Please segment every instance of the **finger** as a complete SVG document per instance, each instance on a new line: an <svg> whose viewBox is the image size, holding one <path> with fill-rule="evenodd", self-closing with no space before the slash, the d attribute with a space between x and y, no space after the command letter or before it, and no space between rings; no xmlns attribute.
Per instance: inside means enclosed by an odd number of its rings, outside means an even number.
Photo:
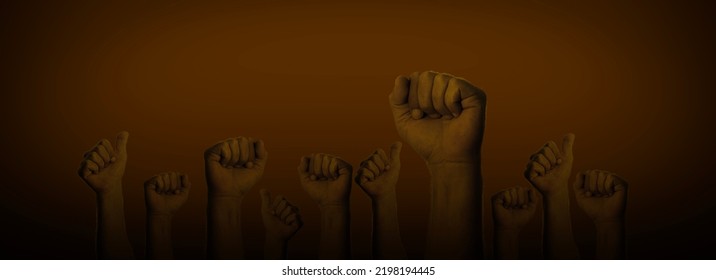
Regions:
<svg viewBox="0 0 716 280"><path fill-rule="evenodd" d="M238 139L234 138L229 140L228 144L230 152L230 155L228 161L226 162L226 166L228 166L232 167L236 166L239 160L240 156L240 149Z"/></svg>
<svg viewBox="0 0 716 280"><path fill-rule="evenodd" d="M600 194L598 188L597 183L598 177L595 171L594 170L590 170L587 174L586 181L588 189L595 196Z"/></svg>
<svg viewBox="0 0 716 280"><path fill-rule="evenodd" d="M317 177L322 177L322 166L323 154L318 153L320 154L314 154L312 161L312 169L311 174L316 176Z"/></svg>
<svg viewBox="0 0 716 280"><path fill-rule="evenodd" d="M448 109L453 116L454 117L458 117L462 110L462 101L460 89L459 85L459 81L454 77L453 77L448 81L448 85L446 89L445 96L445 104Z"/></svg>
<svg viewBox="0 0 716 280"><path fill-rule="evenodd" d="M286 220L287 216L293 213L293 206L290 205L290 203L287 203L285 208L282 211L279 216L279 217L282 221Z"/></svg>
<svg viewBox="0 0 716 280"><path fill-rule="evenodd" d="M163 193L164 185L165 187L165 182L161 174L154 176L154 178L156 185L155 191L158 193Z"/></svg>
<svg viewBox="0 0 716 280"><path fill-rule="evenodd" d="M110 158L113 158L117 156L116 153L114 146L110 141L106 139L103 139L97 144L103 146L107 151L109 154Z"/></svg>
<svg viewBox="0 0 716 280"><path fill-rule="evenodd" d="M361 169L361 173L363 177L370 181L371 181L375 180L376 176L376 174L366 167L365 167Z"/></svg>
<svg viewBox="0 0 716 280"><path fill-rule="evenodd" d="M274 215L278 216L279 218L282 213L287 207L287 201L282 197L278 204L274 209Z"/></svg>
<svg viewBox="0 0 716 280"><path fill-rule="evenodd" d="M398 76L395 80L393 90L389 96L389 101L393 110L394 117L398 118L397 117L405 115L409 113L410 108L408 104L408 99L410 87L410 81L408 77L402 76Z"/></svg>
<svg viewBox="0 0 716 280"><path fill-rule="evenodd" d="M266 189L260 189L261 204L262 210L265 212L269 212L271 201L270 194L268 190Z"/></svg>
<svg viewBox="0 0 716 280"><path fill-rule="evenodd" d="M352 166L343 160L337 157L334 157L337 163L337 170L338 176L336 177L340 177L344 175L348 175L352 174Z"/></svg>
<svg viewBox="0 0 716 280"><path fill-rule="evenodd" d="M285 197L281 195L279 195L275 197L271 204L270 208L275 214L277 210L278 210L282 202L285 201Z"/></svg>
<svg viewBox="0 0 716 280"><path fill-rule="evenodd" d="M230 143L235 140L233 139L224 142L220 144L221 154L220 160L220 164L223 166L228 166L229 162L232 161L233 154L233 150L230 146Z"/></svg>
<svg viewBox="0 0 716 280"><path fill-rule="evenodd" d="M157 183L156 176L149 178L144 184L145 190L146 191L152 191L156 192L157 187Z"/></svg>
<svg viewBox="0 0 716 280"><path fill-rule="evenodd" d="M127 150L127 146L129 135L128 131L123 131L118 134L116 142L116 151L121 154L126 154Z"/></svg>
<svg viewBox="0 0 716 280"><path fill-rule="evenodd" d="M411 117L414 119L420 119L423 117L423 113L420 109L418 98L419 80L419 72L415 72L410 75L410 83L408 100L408 104L410 109Z"/></svg>
<svg viewBox="0 0 716 280"><path fill-rule="evenodd" d="M175 190L179 189L180 185L180 179L179 175L175 172L172 172L170 175L171 181L171 185L168 191L170 192L174 192Z"/></svg>
<svg viewBox="0 0 716 280"><path fill-rule="evenodd" d="M449 109L447 107L445 103L445 95L448 83L451 77L445 74L437 74L434 79L433 83L432 94L432 98L433 106L436 112L444 117L452 118L453 116Z"/></svg>
<svg viewBox="0 0 716 280"><path fill-rule="evenodd" d="M561 151L563 156L567 157L568 158L572 158L573 154L573 147L575 139L575 135L572 133L567 133L563 138L562 149Z"/></svg>
<svg viewBox="0 0 716 280"><path fill-rule="evenodd" d="M180 174L181 186L181 192L188 192L191 188L191 183L187 174Z"/></svg>
<svg viewBox="0 0 716 280"><path fill-rule="evenodd" d="M108 164L116 160L109 152L104 144L101 144L97 146L95 150L100 156L103 160L104 162ZM107 140L103 140L103 141L107 141L108 142Z"/></svg>
<svg viewBox="0 0 716 280"><path fill-rule="evenodd" d="M552 164L552 166L556 166L558 163L562 163L560 162L561 156L561 154L559 149L554 141L548 141L545 148L546 155Z"/></svg>
<svg viewBox="0 0 716 280"><path fill-rule="evenodd" d="M96 152L92 152L90 155L89 159L96 163L99 168L99 170L102 170L108 162L106 164L105 162L100 155Z"/></svg>
<svg viewBox="0 0 716 280"><path fill-rule="evenodd" d="M614 192L618 192L625 191L628 187L628 183L623 178L616 174L613 174L613 173L609 176L612 177L614 188Z"/></svg>
<svg viewBox="0 0 716 280"><path fill-rule="evenodd" d="M433 106L432 98L432 94L433 82L436 73L431 71L426 71L419 74L418 99L418 103L421 110L432 118L437 118L438 115Z"/></svg>
<svg viewBox="0 0 716 280"><path fill-rule="evenodd" d="M284 221L285 224L291 225L298 222L299 220L299 215L294 213L289 215L288 215Z"/></svg>
<svg viewBox="0 0 716 280"><path fill-rule="evenodd" d="M302 179L307 179L310 177L309 168L310 162L310 158L306 156L302 157L301 158L299 164L297 168L299 175Z"/></svg>
<svg viewBox="0 0 716 280"><path fill-rule="evenodd" d="M604 184L606 188L610 195L611 195L616 191L614 182L615 184L614 178L612 174L606 174L604 180Z"/></svg>
<svg viewBox="0 0 716 280"><path fill-rule="evenodd" d="M365 167L367 170L371 171L374 176L376 177L380 175L381 173L381 172L377 165L372 161L368 161L368 162Z"/></svg>
<svg viewBox="0 0 716 280"><path fill-rule="evenodd" d="M537 203L537 195L535 190L533 189L528 189L527 191L527 195L528 199L527 204L529 208L535 207Z"/></svg>
<svg viewBox="0 0 716 280"><path fill-rule="evenodd" d="M612 191L608 190L609 186L605 184L607 174L606 172L598 171L597 174L597 180L598 188L601 194L604 195L610 195Z"/></svg>
<svg viewBox="0 0 716 280"><path fill-rule="evenodd" d="M400 162L400 156L402 148L402 142L397 141L399 142L396 142L391 145L390 158L390 165L398 165Z"/></svg>
<svg viewBox="0 0 716 280"><path fill-rule="evenodd" d="M551 170L552 167L549 161L544 154L540 153L538 153L533 156L533 160L535 161L544 167L546 171L549 170Z"/></svg>
<svg viewBox="0 0 716 280"><path fill-rule="evenodd" d="M503 206L505 199L504 191L499 191L492 196L492 200L493 206Z"/></svg>
<svg viewBox="0 0 716 280"><path fill-rule="evenodd" d="M515 188L515 191L517 195L517 201L516 206L518 207L522 207L526 205L527 201L525 190L521 188Z"/></svg>
<svg viewBox="0 0 716 280"><path fill-rule="evenodd" d="M533 178L545 175L546 170L545 169L542 165L535 161L531 161L528 163L528 167L525 173L527 179L533 179Z"/></svg>
<svg viewBox="0 0 716 280"><path fill-rule="evenodd" d="M584 172L579 172L576 176L573 186L574 189L577 194L582 196L587 197L591 196L591 194L588 190L588 189L585 185L585 176L586 176Z"/></svg>
<svg viewBox="0 0 716 280"><path fill-rule="evenodd" d="M323 177L328 178L333 178L330 171L330 157L327 155L323 155L321 166L321 172Z"/></svg>
<svg viewBox="0 0 716 280"><path fill-rule="evenodd" d="M388 160L388 157L385 152L381 149L379 149L371 156L371 161L378 167L381 172L387 168L385 167L389 164Z"/></svg>
<svg viewBox="0 0 716 280"><path fill-rule="evenodd" d="M256 164L260 165L264 165L267 159L268 153L265 144L262 140L259 140L255 142L255 159Z"/></svg>
<svg viewBox="0 0 716 280"><path fill-rule="evenodd" d="M334 159L331 159L329 165L329 170L330 178L332 179L336 179L338 176L337 166L338 162Z"/></svg>
<svg viewBox="0 0 716 280"><path fill-rule="evenodd" d="M240 150L239 155L239 160L237 163L238 166L243 166L248 162L249 156L249 142L247 138L245 137L240 137L239 140L239 146Z"/></svg>
<svg viewBox="0 0 716 280"><path fill-rule="evenodd" d="M86 163L86 167L91 173L95 174L99 173L100 168L99 167L95 162L91 160L87 160Z"/></svg>
<svg viewBox="0 0 716 280"><path fill-rule="evenodd" d="M255 146L255 142L256 142L253 138L249 137L248 140L248 148L247 153L248 157L247 161L245 165L246 168L252 168L253 166L256 155Z"/></svg>

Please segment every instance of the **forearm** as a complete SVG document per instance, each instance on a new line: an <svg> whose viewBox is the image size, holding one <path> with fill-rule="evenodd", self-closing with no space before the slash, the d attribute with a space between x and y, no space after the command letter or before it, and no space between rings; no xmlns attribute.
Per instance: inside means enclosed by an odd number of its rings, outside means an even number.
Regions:
<svg viewBox="0 0 716 280"><path fill-rule="evenodd" d="M283 240L282 238L269 235L267 235L265 240L264 249L264 258L268 260L276 260L287 259L287 240Z"/></svg>
<svg viewBox="0 0 716 280"><path fill-rule="evenodd" d="M545 247L544 245L545 257L548 259L579 259L578 249L573 235L571 223L570 204L566 185L564 191L558 194L544 196L544 233Z"/></svg>
<svg viewBox="0 0 716 280"><path fill-rule="evenodd" d="M243 258L243 247L241 227L241 204L242 198L236 197L209 197L207 213L208 224L207 243L208 257L211 259L239 259Z"/></svg>
<svg viewBox="0 0 716 280"><path fill-rule="evenodd" d="M349 203L347 202L341 205L335 205L321 206L321 233L319 251L319 259L349 259L351 254L350 251L350 222Z"/></svg>
<svg viewBox="0 0 716 280"><path fill-rule="evenodd" d="M135 256L127 235L125 220L123 197L121 183L115 187L113 192L106 194L97 194L97 254L99 259L131 259Z"/></svg>
<svg viewBox="0 0 716 280"><path fill-rule="evenodd" d="M519 258L519 231L506 229L495 228L494 235L494 251L496 259L505 260L515 260Z"/></svg>
<svg viewBox="0 0 716 280"><path fill-rule="evenodd" d="M397 208L397 201L394 193L380 198L375 198L372 200L373 222L372 254L374 259L406 259L406 253L403 245L399 227Z"/></svg>
<svg viewBox="0 0 716 280"><path fill-rule="evenodd" d="M429 165L431 177L431 207L429 219L426 254L427 259L473 259L482 258L482 181L479 160L469 163L447 163L436 165Z"/></svg>
<svg viewBox="0 0 716 280"><path fill-rule="evenodd" d="M173 251L171 237L171 224L172 216L168 214L147 213L147 259L173 259Z"/></svg>
<svg viewBox="0 0 716 280"><path fill-rule="evenodd" d="M596 242L596 259L625 259L626 255L625 250L625 227L623 218L609 221L596 222L597 241Z"/></svg>

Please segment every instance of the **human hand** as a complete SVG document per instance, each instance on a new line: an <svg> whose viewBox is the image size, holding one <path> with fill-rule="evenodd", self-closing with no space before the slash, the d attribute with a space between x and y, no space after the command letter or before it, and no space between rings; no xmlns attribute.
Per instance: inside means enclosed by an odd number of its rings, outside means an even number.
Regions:
<svg viewBox="0 0 716 280"><path fill-rule="evenodd" d="M189 191L191 186L187 175L175 172L166 172L154 176L145 182L145 200L148 214L153 215L160 214L172 216L187 200Z"/></svg>
<svg viewBox="0 0 716 280"><path fill-rule="evenodd" d="M420 73L416 72L407 77L400 76L396 79L393 91L389 97L395 124L399 135L429 164L454 163L474 163L479 161L479 154L483 136L485 116L486 94L466 80L444 73L439 73L429 71Z"/></svg>
<svg viewBox="0 0 716 280"><path fill-rule="evenodd" d="M402 142L396 142L391 146L390 157L381 149L376 150L371 156L362 162L355 178L356 183L374 200L380 199L385 196L395 195L395 188L399 177L400 169L400 154L402 147Z"/></svg>
<svg viewBox="0 0 716 280"><path fill-rule="evenodd" d="M547 142L541 149L531 156L524 175L532 185L546 197L561 194L567 195L568 189L568 180L571 173L573 162L573 146L575 137L574 134L568 133L563 138L561 151L554 141Z"/></svg>
<svg viewBox="0 0 716 280"><path fill-rule="evenodd" d="M205 167L210 196L242 198L262 177L266 163L267 157L267 153L263 141L254 139L249 137L240 137L236 138L231 138L216 144L205 151Z"/></svg>
<svg viewBox="0 0 716 280"><path fill-rule="evenodd" d="M301 184L303 188L320 206L341 205L345 205L348 203L351 186L352 166L340 158L332 155L318 153L310 156L302 157L298 170Z"/></svg>
<svg viewBox="0 0 716 280"><path fill-rule="evenodd" d="M261 189L260 193L262 201L262 218L266 231L267 238L275 239L280 242L286 242L302 227L303 223L297 207L289 203L284 197L279 195L272 200L269 192L265 189Z"/></svg>
<svg viewBox="0 0 716 280"><path fill-rule="evenodd" d="M575 191L577 203L587 214L593 220L597 223L624 219L626 207L627 193L628 183L616 174L607 171L597 170L589 170L578 174L573 186Z"/></svg>
<svg viewBox="0 0 716 280"><path fill-rule="evenodd" d="M85 183L91 187L97 194L107 194L117 190L121 190L121 182L125 171L127 160L127 144L129 133L124 131L117 136L116 145L115 147L107 139L103 139L84 155L84 158L80 165L78 173Z"/></svg>
<svg viewBox="0 0 716 280"><path fill-rule="evenodd" d="M492 198L492 211L496 229L501 230L513 230L520 231L529 221L534 215L536 211L537 201L535 190L518 187L514 187L496 193Z"/></svg>

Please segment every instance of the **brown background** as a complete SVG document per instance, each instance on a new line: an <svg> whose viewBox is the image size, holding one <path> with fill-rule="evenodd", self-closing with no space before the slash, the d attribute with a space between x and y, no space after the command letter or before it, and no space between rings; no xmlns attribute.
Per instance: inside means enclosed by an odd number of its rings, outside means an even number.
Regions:
<svg viewBox="0 0 716 280"><path fill-rule="evenodd" d="M102 137L113 138L119 130L130 130L130 161L124 183L129 236L139 257L143 257L145 225L142 182L157 172L176 170L188 173L195 185L188 202L174 219L175 254L179 258L204 258L206 190L202 162L202 149L220 140L241 135L265 139L271 157L264 178L245 200L243 218L248 257L260 259L263 229L259 215L258 189L265 186L299 204L306 224L290 244L291 258L315 258L319 228L317 207L300 188L295 170L300 156L318 151L338 154L356 165L376 147L386 148L397 139L386 100L396 75L425 70L448 72L466 78L488 92L487 125L483 149L485 199L501 188L526 184L521 175L529 155L546 141L571 130L577 135L575 171L594 167L614 171L627 178L631 185L627 226L630 258L713 258L714 240L714 139L713 126L714 4L646 2L564 1L502 1L498 4L439 1L357 1L340 3L308 1L261 1L210 4L168 1L134 4L11 1L0 3L1 128L0 213L3 225L0 251L5 259L94 258L95 197L75 173L82 154ZM423 252L428 209L427 169L412 149L405 148L399 192L400 226L410 257L419 258ZM352 239L355 258L369 258L370 222L369 200L356 185L352 194ZM594 229L581 210L573 209L576 238L586 259L594 253ZM523 257L538 258L539 222L536 218L522 236ZM485 203L487 250L491 249L491 216Z"/></svg>

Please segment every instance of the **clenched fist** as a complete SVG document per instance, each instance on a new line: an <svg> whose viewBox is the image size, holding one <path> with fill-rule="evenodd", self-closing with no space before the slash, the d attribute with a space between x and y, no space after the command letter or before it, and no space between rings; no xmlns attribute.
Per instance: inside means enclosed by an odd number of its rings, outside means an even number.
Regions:
<svg viewBox="0 0 716 280"><path fill-rule="evenodd" d="M543 147L530 157L530 161L527 166L524 175L543 195L548 196L559 193L566 193L568 190L567 183L570 176L573 163L573 154L574 134L570 133L564 136L561 149L557 147L556 143L552 141L547 142Z"/></svg>
<svg viewBox="0 0 716 280"><path fill-rule="evenodd" d="M335 205L344 205L348 202L351 186L352 166L343 160L335 156L326 154L319 153L309 156L303 157L299 165L298 170L301 184L304 189L320 206Z"/></svg>
<svg viewBox="0 0 716 280"><path fill-rule="evenodd" d="M394 194L400 171L400 154L402 147L402 142L396 142L391 146L390 157L381 149L376 150L371 156L362 162L355 178L356 183L373 199L380 199L382 196Z"/></svg>
<svg viewBox="0 0 716 280"><path fill-rule="evenodd" d="M395 124L399 135L429 164L435 164L456 162L461 163L473 163L479 161L479 152L482 141L484 128L486 97L483 91L464 79L447 74L428 71L420 73L416 72L408 77L400 76L396 79L393 91L389 97Z"/></svg>
<svg viewBox="0 0 716 280"><path fill-rule="evenodd" d="M123 130L117 137L116 146L111 144L107 139L103 139L93 147L90 151L86 153L78 171L80 177L98 194L105 194L120 189L127 162L127 144L129 133Z"/></svg>
<svg viewBox="0 0 716 280"><path fill-rule="evenodd" d="M156 214L161 214L172 215L187 201L188 195L191 185L187 175L174 172L167 172L156 175L145 182L145 198L147 210L149 215Z"/></svg>
<svg viewBox="0 0 716 280"><path fill-rule="evenodd" d="M249 137L239 137L225 140L211 147L205 151L205 165L207 181L209 188L209 194L213 196L242 197L259 181L263 174L265 168L267 157L267 153L263 141L254 139Z"/></svg>
<svg viewBox="0 0 716 280"><path fill-rule="evenodd" d="M521 230L529 221L534 215L536 210L537 200L536 194L534 190L520 187L509 188L496 194L492 198L492 205L493 217L496 229L505 230Z"/></svg>
<svg viewBox="0 0 716 280"><path fill-rule="evenodd" d="M299 213L299 209L286 200L283 196L278 196L272 199L270 194L267 190L263 189L260 192L262 203L262 217L266 232L267 238L275 238L280 242L286 242L301 228L303 224Z"/></svg>
<svg viewBox="0 0 716 280"><path fill-rule="evenodd" d="M626 210L627 190L628 185L626 181L617 175L608 171L596 170L589 170L578 174L574 184L574 188L578 205L596 222L611 221L623 219Z"/></svg>

